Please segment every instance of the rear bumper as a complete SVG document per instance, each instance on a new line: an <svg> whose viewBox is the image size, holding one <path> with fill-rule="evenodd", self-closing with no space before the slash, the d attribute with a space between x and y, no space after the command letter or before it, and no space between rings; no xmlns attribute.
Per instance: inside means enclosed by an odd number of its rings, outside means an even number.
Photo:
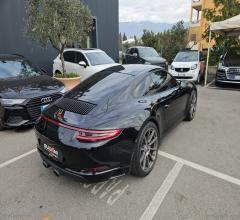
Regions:
<svg viewBox="0 0 240 220"><path fill-rule="evenodd" d="M51 160L46 156L38 149L38 151L43 161L45 167L49 168L49 167L53 168L54 172L56 173L56 172L60 175L72 177L76 179L81 182L99 182L115 178L121 176L125 175L128 171L129 170L119 168L115 168L102 172L101 172L94 174L88 174L80 172L77 172L68 168L64 168L60 166L59 166Z"/></svg>
<svg viewBox="0 0 240 220"><path fill-rule="evenodd" d="M108 142L90 143L84 143L76 142L74 145L72 141L67 146L61 142L62 138L58 135L57 136L53 133L51 133L51 139L47 137L41 132L39 132L37 126L35 131L38 141L38 150L43 161L59 173L63 175L71 176L76 178L77 177L79 181L88 182L98 182L103 181L123 175L129 173L131 160L132 156L132 152L134 145L129 142L121 141L121 137L120 137ZM57 159L49 156L49 152L46 151L46 146L52 147L58 152L57 154L59 155ZM67 132L73 132L63 128L62 132L66 140L71 133ZM59 137L59 140L54 139ZM47 136L50 136L49 132Z"/></svg>

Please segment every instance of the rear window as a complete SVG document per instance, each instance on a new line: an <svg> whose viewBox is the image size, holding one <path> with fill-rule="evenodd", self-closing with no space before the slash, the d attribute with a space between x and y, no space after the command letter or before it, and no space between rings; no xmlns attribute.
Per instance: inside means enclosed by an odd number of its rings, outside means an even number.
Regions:
<svg viewBox="0 0 240 220"><path fill-rule="evenodd" d="M71 99L88 101L94 103L98 103L99 101L111 96L129 85L130 78L134 78L131 75L119 72L122 68L121 66L116 66L118 67L111 68L95 74L84 81L78 86L66 95L65 97Z"/></svg>

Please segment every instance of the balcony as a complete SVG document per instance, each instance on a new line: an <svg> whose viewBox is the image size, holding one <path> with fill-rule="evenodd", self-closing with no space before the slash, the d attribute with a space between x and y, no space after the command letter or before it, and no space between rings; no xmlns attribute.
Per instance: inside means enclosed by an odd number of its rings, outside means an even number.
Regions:
<svg viewBox="0 0 240 220"><path fill-rule="evenodd" d="M203 0L192 0L192 7L197 10L199 11L203 10L202 9Z"/></svg>

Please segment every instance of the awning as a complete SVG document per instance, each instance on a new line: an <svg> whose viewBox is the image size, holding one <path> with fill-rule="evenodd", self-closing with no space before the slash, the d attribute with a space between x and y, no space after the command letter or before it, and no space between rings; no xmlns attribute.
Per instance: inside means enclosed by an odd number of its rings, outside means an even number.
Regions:
<svg viewBox="0 0 240 220"><path fill-rule="evenodd" d="M239 36L240 34L240 15L238 15L236 16L231 18L220 22L216 22L212 23L211 22L210 29L212 32L227 36Z"/></svg>

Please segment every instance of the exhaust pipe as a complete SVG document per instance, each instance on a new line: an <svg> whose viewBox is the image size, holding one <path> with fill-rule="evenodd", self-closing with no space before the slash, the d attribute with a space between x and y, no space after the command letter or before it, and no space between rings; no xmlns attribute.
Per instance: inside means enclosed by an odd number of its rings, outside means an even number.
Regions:
<svg viewBox="0 0 240 220"><path fill-rule="evenodd" d="M59 171L55 169L53 171L56 176L59 177L60 175Z"/></svg>
<svg viewBox="0 0 240 220"><path fill-rule="evenodd" d="M45 161L42 162L42 163L45 168L49 168L51 166Z"/></svg>

